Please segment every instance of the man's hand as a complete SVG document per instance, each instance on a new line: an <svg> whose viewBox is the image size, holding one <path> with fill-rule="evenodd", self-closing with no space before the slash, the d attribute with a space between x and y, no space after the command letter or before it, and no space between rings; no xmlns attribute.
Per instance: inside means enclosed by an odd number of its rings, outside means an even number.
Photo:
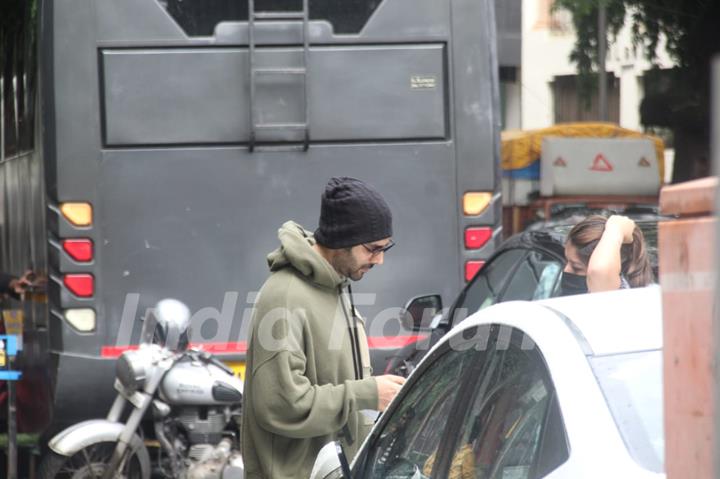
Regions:
<svg viewBox="0 0 720 479"><path fill-rule="evenodd" d="M28 288L32 286L31 278L34 278L34 273L30 270L28 270L19 278L12 279L9 284L9 289L19 295L24 294Z"/></svg>
<svg viewBox="0 0 720 479"><path fill-rule="evenodd" d="M405 383L406 379L400 376L392 375L375 376L378 390L378 411L384 411L392 400L397 394L403 384Z"/></svg>

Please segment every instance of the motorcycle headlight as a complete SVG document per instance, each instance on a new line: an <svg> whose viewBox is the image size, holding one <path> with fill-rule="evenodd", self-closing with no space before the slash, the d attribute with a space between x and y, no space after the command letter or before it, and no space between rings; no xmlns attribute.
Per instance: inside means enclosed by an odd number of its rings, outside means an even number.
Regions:
<svg viewBox="0 0 720 479"><path fill-rule="evenodd" d="M145 370L146 359L136 351L131 350L123 352L116 362L116 377L125 388L132 392L142 389L146 379L146 368Z"/></svg>

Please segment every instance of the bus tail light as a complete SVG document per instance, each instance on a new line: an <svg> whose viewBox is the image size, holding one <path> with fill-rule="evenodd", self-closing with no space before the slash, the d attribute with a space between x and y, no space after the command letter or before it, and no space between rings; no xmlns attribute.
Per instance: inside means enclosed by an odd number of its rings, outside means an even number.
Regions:
<svg viewBox="0 0 720 479"><path fill-rule="evenodd" d="M485 211L490 204L493 196L492 192L468 192L463 195L463 213L467 216L476 216Z"/></svg>
<svg viewBox="0 0 720 479"><path fill-rule="evenodd" d="M96 314L94 310L89 308L78 308L76 309L69 309L64 312L64 316L66 320L72 327L81 332L91 332L95 330L96 326Z"/></svg>
<svg viewBox="0 0 720 479"><path fill-rule="evenodd" d="M489 241L492 236L493 232L492 228L488 227L470 227L465 230L465 249L478 249L484 246Z"/></svg>
<svg viewBox="0 0 720 479"><path fill-rule="evenodd" d="M60 209L64 217L75 226L86 227L92 225L92 206L88 203L73 202L71 203L63 203L60 205Z"/></svg>
<svg viewBox="0 0 720 479"><path fill-rule="evenodd" d="M88 262L93 260L93 245L91 240L87 239L68 239L63 241L63 249L70 257L79 262Z"/></svg>
<svg viewBox="0 0 720 479"><path fill-rule="evenodd" d="M85 298L94 296L94 279L92 275L83 273L81 274L68 274L64 276L64 284L71 292L77 296Z"/></svg>
<svg viewBox="0 0 720 479"><path fill-rule="evenodd" d="M465 267L465 280L469 282L472 280L477 273L484 265L485 261L472 260L466 262Z"/></svg>

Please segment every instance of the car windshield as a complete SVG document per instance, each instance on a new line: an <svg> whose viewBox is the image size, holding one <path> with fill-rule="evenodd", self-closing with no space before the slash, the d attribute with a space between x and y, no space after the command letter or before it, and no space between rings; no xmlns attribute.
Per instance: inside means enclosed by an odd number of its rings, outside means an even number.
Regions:
<svg viewBox="0 0 720 479"><path fill-rule="evenodd" d="M645 469L656 472L664 472L664 444L662 384L662 354L660 350L594 357L590 358L590 363L626 445L634 460Z"/></svg>

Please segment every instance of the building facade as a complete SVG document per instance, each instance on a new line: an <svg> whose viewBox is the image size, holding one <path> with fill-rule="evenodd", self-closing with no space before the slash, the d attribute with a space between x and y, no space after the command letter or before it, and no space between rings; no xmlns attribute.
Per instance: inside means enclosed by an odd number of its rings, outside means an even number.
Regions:
<svg viewBox="0 0 720 479"><path fill-rule="evenodd" d="M522 46L520 76L520 129L543 128L559 122L598 120L597 93L587 101L578 94L576 82L576 66L568 60L576 38L570 13L566 11L552 11L553 0L522 0ZM642 46L634 45L629 20L615 38L609 35L606 63L608 83L608 119L630 129L641 129L639 107L644 95L643 79L646 72L653 66L646 58L646 54ZM661 68L673 68L673 64L661 44L655 64Z"/></svg>

